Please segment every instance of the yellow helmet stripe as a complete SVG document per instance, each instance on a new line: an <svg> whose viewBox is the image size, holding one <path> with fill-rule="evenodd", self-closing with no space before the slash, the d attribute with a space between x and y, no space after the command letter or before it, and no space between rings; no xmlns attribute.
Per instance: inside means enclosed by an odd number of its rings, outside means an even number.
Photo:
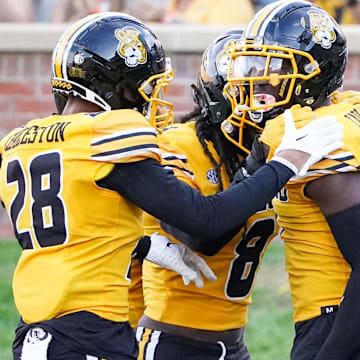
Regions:
<svg viewBox="0 0 360 360"><path fill-rule="evenodd" d="M251 38L256 37L260 28L260 27L263 23L263 22L267 17L273 10L275 8L279 6L279 2L274 2L265 7L259 11L251 21L247 27L245 37L247 38Z"/></svg>
<svg viewBox="0 0 360 360"><path fill-rule="evenodd" d="M270 4L265 7L257 13L254 18L250 23L246 31L246 37L253 38L257 36L263 36L267 26L277 13L283 8L292 3L287 0L281 0ZM307 1L300 0L296 3L301 3L307 6L311 4Z"/></svg>
<svg viewBox="0 0 360 360"><path fill-rule="evenodd" d="M54 51L53 58L53 67L54 65L53 74L54 76L59 78L63 78L63 75L61 70L62 60L64 52L64 50L70 38L76 31L90 20L89 17L85 17L85 18L80 20L70 27L61 37ZM94 15L90 15L90 17L94 17Z"/></svg>
<svg viewBox="0 0 360 360"><path fill-rule="evenodd" d="M67 79L66 68L66 56L71 47L73 41L70 41L71 38L75 39L77 35L83 31L87 27L91 24L105 17L111 16L115 14L107 11L107 13L99 13L90 15L80 20L70 27L61 37L54 51L53 56L53 75L54 77Z"/></svg>
<svg viewBox="0 0 360 360"><path fill-rule="evenodd" d="M260 29L258 34L259 36L263 36L265 32L266 28L271 20L273 19L276 14L277 13L285 7L289 5L289 1L284 0L278 2L278 7L277 7L271 12L267 18L263 23ZM308 6L311 4L307 1L297 0L296 2L297 4L301 4L301 3L306 6Z"/></svg>

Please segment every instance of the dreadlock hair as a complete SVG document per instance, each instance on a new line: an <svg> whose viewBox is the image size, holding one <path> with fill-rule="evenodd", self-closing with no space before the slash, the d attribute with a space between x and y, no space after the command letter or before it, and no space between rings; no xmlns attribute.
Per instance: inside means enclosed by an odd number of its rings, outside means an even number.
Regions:
<svg viewBox="0 0 360 360"><path fill-rule="evenodd" d="M224 165L228 177L231 183L236 172L240 167L243 162L238 159L239 148L234 145L225 138L222 133L220 128L220 124L211 124L206 113L202 112L200 106L196 106L191 112L180 117L180 121L182 124L191 120L195 121L196 134L200 142L205 153L209 158L215 169L215 171L219 180L218 191L224 191L223 181L221 173L221 166ZM215 149L219 156L220 161L217 162L208 148L208 143L210 140L213 144Z"/></svg>

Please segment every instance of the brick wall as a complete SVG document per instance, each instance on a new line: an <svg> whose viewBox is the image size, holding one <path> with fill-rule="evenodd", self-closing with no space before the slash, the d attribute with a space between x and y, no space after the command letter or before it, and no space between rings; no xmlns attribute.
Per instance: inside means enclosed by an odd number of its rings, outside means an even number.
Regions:
<svg viewBox="0 0 360 360"><path fill-rule="evenodd" d="M33 118L40 116L45 116L55 111L55 107L50 89L50 54L0 54L0 134L1 136L11 129ZM190 55L178 54L173 57L173 64L176 76L175 81L169 86L169 99L174 102L178 111L190 110L192 107L192 100L189 85L195 78L200 67L201 59L198 54Z"/></svg>
<svg viewBox="0 0 360 360"><path fill-rule="evenodd" d="M0 133L1 137L10 130L36 117L46 116L55 111L55 107L50 89L50 54L12 54L0 53ZM175 111L187 111L192 109L193 105L189 85L195 80L201 64L201 57L199 53L188 54L174 53L171 56L175 74L175 79L169 88L169 99L175 104ZM344 89L360 90L360 55L351 55L345 76ZM1 208L0 213L0 236L9 236L12 232L7 217Z"/></svg>

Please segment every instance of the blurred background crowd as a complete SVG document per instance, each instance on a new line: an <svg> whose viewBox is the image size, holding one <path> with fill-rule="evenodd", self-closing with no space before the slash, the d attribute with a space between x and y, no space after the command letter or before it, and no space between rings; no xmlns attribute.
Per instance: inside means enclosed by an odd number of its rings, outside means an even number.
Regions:
<svg viewBox="0 0 360 360"><path fill-rule="evenodd" d="M177 23L224 24L246 24L257 10L275 0L15 0L0 0L0 22L49 22L62 23L73 22L89 14L104 11L120 11L133 15L146 22ZM355 24L360 23L360 0L312 0L327 11L341 24Z"/></svg>

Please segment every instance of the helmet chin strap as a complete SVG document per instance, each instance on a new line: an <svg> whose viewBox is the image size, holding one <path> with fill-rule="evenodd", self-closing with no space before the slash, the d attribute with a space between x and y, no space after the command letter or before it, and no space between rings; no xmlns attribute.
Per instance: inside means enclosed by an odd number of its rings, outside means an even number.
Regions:
<svg viewBox="0 0 360 360"><path fill-rule="evenodd" d="M249 111L248 113L251 120L256 123L261 123L263 121L263 117L264 111L263 111L259 110L261 111Z"/></svg>

